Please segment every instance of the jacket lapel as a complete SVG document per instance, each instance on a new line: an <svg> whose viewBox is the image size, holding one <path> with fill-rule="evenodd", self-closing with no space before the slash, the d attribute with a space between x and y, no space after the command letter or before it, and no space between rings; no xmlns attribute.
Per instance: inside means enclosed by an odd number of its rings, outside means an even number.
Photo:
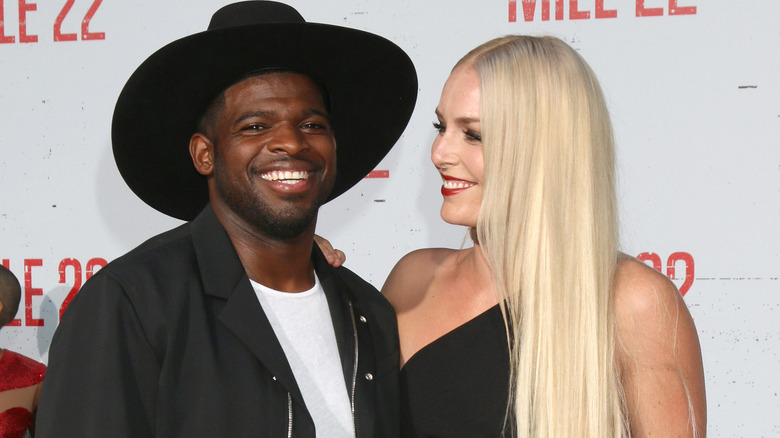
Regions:
<svg viewBox="0 0 780 438"><path fill-rule="evenodd" d="M217 319L242 342L262 364L290 393L295 400L303 401L302 397L285 354L257 298L244 269L227 234L209 205L191 224L193 242L201 274L205 294L227 301Z"/></svg>
<svg viewBox="0 0 780 438"><path fill-rule="evenodd" d="M355 356L355 337L352 322L352 315L349 306L349 301L354 301L354 297L351 292L335 274L334 269L327 262L317 245L313 245L312 258L315 269L326 296L336 339L348 394L351 394L351 383L353 379L353 371Z"/></svg>

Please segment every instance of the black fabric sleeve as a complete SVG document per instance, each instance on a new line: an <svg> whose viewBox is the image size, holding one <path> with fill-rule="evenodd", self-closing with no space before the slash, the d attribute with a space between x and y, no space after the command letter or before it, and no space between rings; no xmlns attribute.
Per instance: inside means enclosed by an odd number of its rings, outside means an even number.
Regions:
<svg viewBox="0 0 780 438"><path fill-rule="evenodd" d="M87 282L68 307L52 341L47 372L43 385L36 423L36 438L58 437L155 437L155 409L159 363L140 324L136 310L119 283L106 273L99 272Z"/></svg>

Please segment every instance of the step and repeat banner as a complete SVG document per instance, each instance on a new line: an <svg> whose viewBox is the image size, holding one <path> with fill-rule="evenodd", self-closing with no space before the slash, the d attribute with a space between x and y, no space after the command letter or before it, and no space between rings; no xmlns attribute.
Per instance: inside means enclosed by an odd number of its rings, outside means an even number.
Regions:
<svg viewBox="0 0 780 438"><path fill-rule="evenodd" d="M443 223L438 215L440 178L429 160L434 114L441 88L453 64L471 48L493 37L515 33L559 36L579 51L592 66L605 90L617 137L622 248L670 277L679 287L699 329L706 375L710 434L714 436L780 436L780 377L780 165L780 2L769 0L714 1L710 0L289 0L307 20L353 27L383 35L407 50L418 68L420 91L415 113L403 137L370 177L322 209L317 231L347 253L347 265L380 289L393 264L407 252L422 247L467 245L466 230ZM170 41L205 29L213 12L230 1L0 0L0 262L15 272L24 290L17 318L0 332L0 345L46 362L50 341L64 310L83 284L98 269L151 236L181 223L147 207L126 188L113 162L109 135L113 105L126 79L147 56Z"/></svg>

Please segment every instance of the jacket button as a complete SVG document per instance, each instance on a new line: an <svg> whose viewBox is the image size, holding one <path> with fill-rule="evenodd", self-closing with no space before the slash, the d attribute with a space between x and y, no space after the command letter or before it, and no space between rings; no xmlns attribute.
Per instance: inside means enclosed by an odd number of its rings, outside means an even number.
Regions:
<svg viewBox="0 0 780 438"><path fill-rule="evenodd" d="M367 323L367 320L364 315L363 317L362 314L359 318L359 320L363 323Z"/></svg>
<svg viewBox="0 0 780 438"><path fill-rule="evenodd" d="M275 381L277 381L277 377L276 376L272 376L272 380Z"/></svg>
<svg viewBox="0 0 780 438"><path fill-rule="evenodd" d="M373 379L373 375L370 373L366 373L365 375L365 379L369 381L372 381Z"/></svg>

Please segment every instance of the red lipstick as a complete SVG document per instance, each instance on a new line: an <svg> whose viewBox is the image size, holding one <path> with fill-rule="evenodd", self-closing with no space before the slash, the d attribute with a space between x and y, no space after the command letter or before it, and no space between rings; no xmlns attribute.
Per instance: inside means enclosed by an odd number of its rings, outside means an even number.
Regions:
<svg viewBox="0 0 780 438"><path fill-rule="evenodd" d="M463 180L446 175L442 175L444 182L441 188L441 193L444 197L455 195L476 185L476 183L469 181Z"/></svg>

